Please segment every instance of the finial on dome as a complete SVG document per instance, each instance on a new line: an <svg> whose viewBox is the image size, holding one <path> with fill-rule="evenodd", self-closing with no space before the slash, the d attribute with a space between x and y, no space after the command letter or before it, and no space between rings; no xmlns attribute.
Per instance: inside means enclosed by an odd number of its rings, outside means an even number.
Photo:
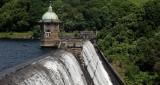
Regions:
<svg viewBox="0 0 160 85"><path fill-rule="evenodd" d="M49 0L50 4L50 5L48 9L49 12L52 12L51 0L50 2Z"/></svg>

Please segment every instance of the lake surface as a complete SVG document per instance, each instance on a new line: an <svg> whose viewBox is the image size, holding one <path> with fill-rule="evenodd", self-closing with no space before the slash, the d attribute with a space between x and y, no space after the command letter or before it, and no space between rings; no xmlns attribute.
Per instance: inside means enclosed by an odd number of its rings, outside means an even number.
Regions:
<svg viewBox="0 0 160 85"><path fill-rule="evenodd" d="M0 40L0 71L6 70L6 69L17 65L25 62L32 59L43 55L48 53L52 51L54 49L48 48L42 49L40 46L40 41L38 40Z"/></svg>

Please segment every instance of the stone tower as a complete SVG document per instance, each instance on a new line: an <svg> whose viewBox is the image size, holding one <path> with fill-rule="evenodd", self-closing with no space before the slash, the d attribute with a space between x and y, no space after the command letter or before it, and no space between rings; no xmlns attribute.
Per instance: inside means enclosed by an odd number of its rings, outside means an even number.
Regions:
<svg viewBox="0 0 160 85"><path fill-rule="evenodd" d="M40 25L41 33L40 46L43 47L57 47L57 44L59 40L59 24L61 21L59 20L57 15L52 11L52 7L50 6L49 5L48 11L42 16L42 20L39 21Z"/></svg>

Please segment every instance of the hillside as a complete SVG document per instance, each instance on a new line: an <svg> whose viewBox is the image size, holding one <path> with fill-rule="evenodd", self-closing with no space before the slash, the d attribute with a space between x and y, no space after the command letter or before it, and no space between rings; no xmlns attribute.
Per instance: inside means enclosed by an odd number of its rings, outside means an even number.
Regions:
<svg viewBox="0 0 160 85"><path fill-rule="evenodd" d="M57 14L59 19L62 20L64 25L60 29L61 31L64 30L67 32L80 31L84 30L99 31L98 36L98 45L114 68L118 71L128 85L159 85L160 83L160 53L160 15L159 17L160 9L160 0L53 0L51 4L53 11ZM0 0L0 32L24 32L34 30L37 34L39 31L38 22L41 18L44 13L46 12L49 5L49 0Z"/></svg>

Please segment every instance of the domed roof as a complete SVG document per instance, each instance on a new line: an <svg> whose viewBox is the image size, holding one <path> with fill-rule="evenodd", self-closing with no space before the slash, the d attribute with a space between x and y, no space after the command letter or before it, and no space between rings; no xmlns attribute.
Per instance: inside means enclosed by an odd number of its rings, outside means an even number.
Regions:
<svg viewBox="0 0 160 85"><path fill-rule="evenodd" d="M49 5L48 11L49 12L47 12L42 16L42 20L46 20L50 19L54 20L58 20L58 16L56 15L57 14L52 11L52 7L50 6Z"/></svg>

